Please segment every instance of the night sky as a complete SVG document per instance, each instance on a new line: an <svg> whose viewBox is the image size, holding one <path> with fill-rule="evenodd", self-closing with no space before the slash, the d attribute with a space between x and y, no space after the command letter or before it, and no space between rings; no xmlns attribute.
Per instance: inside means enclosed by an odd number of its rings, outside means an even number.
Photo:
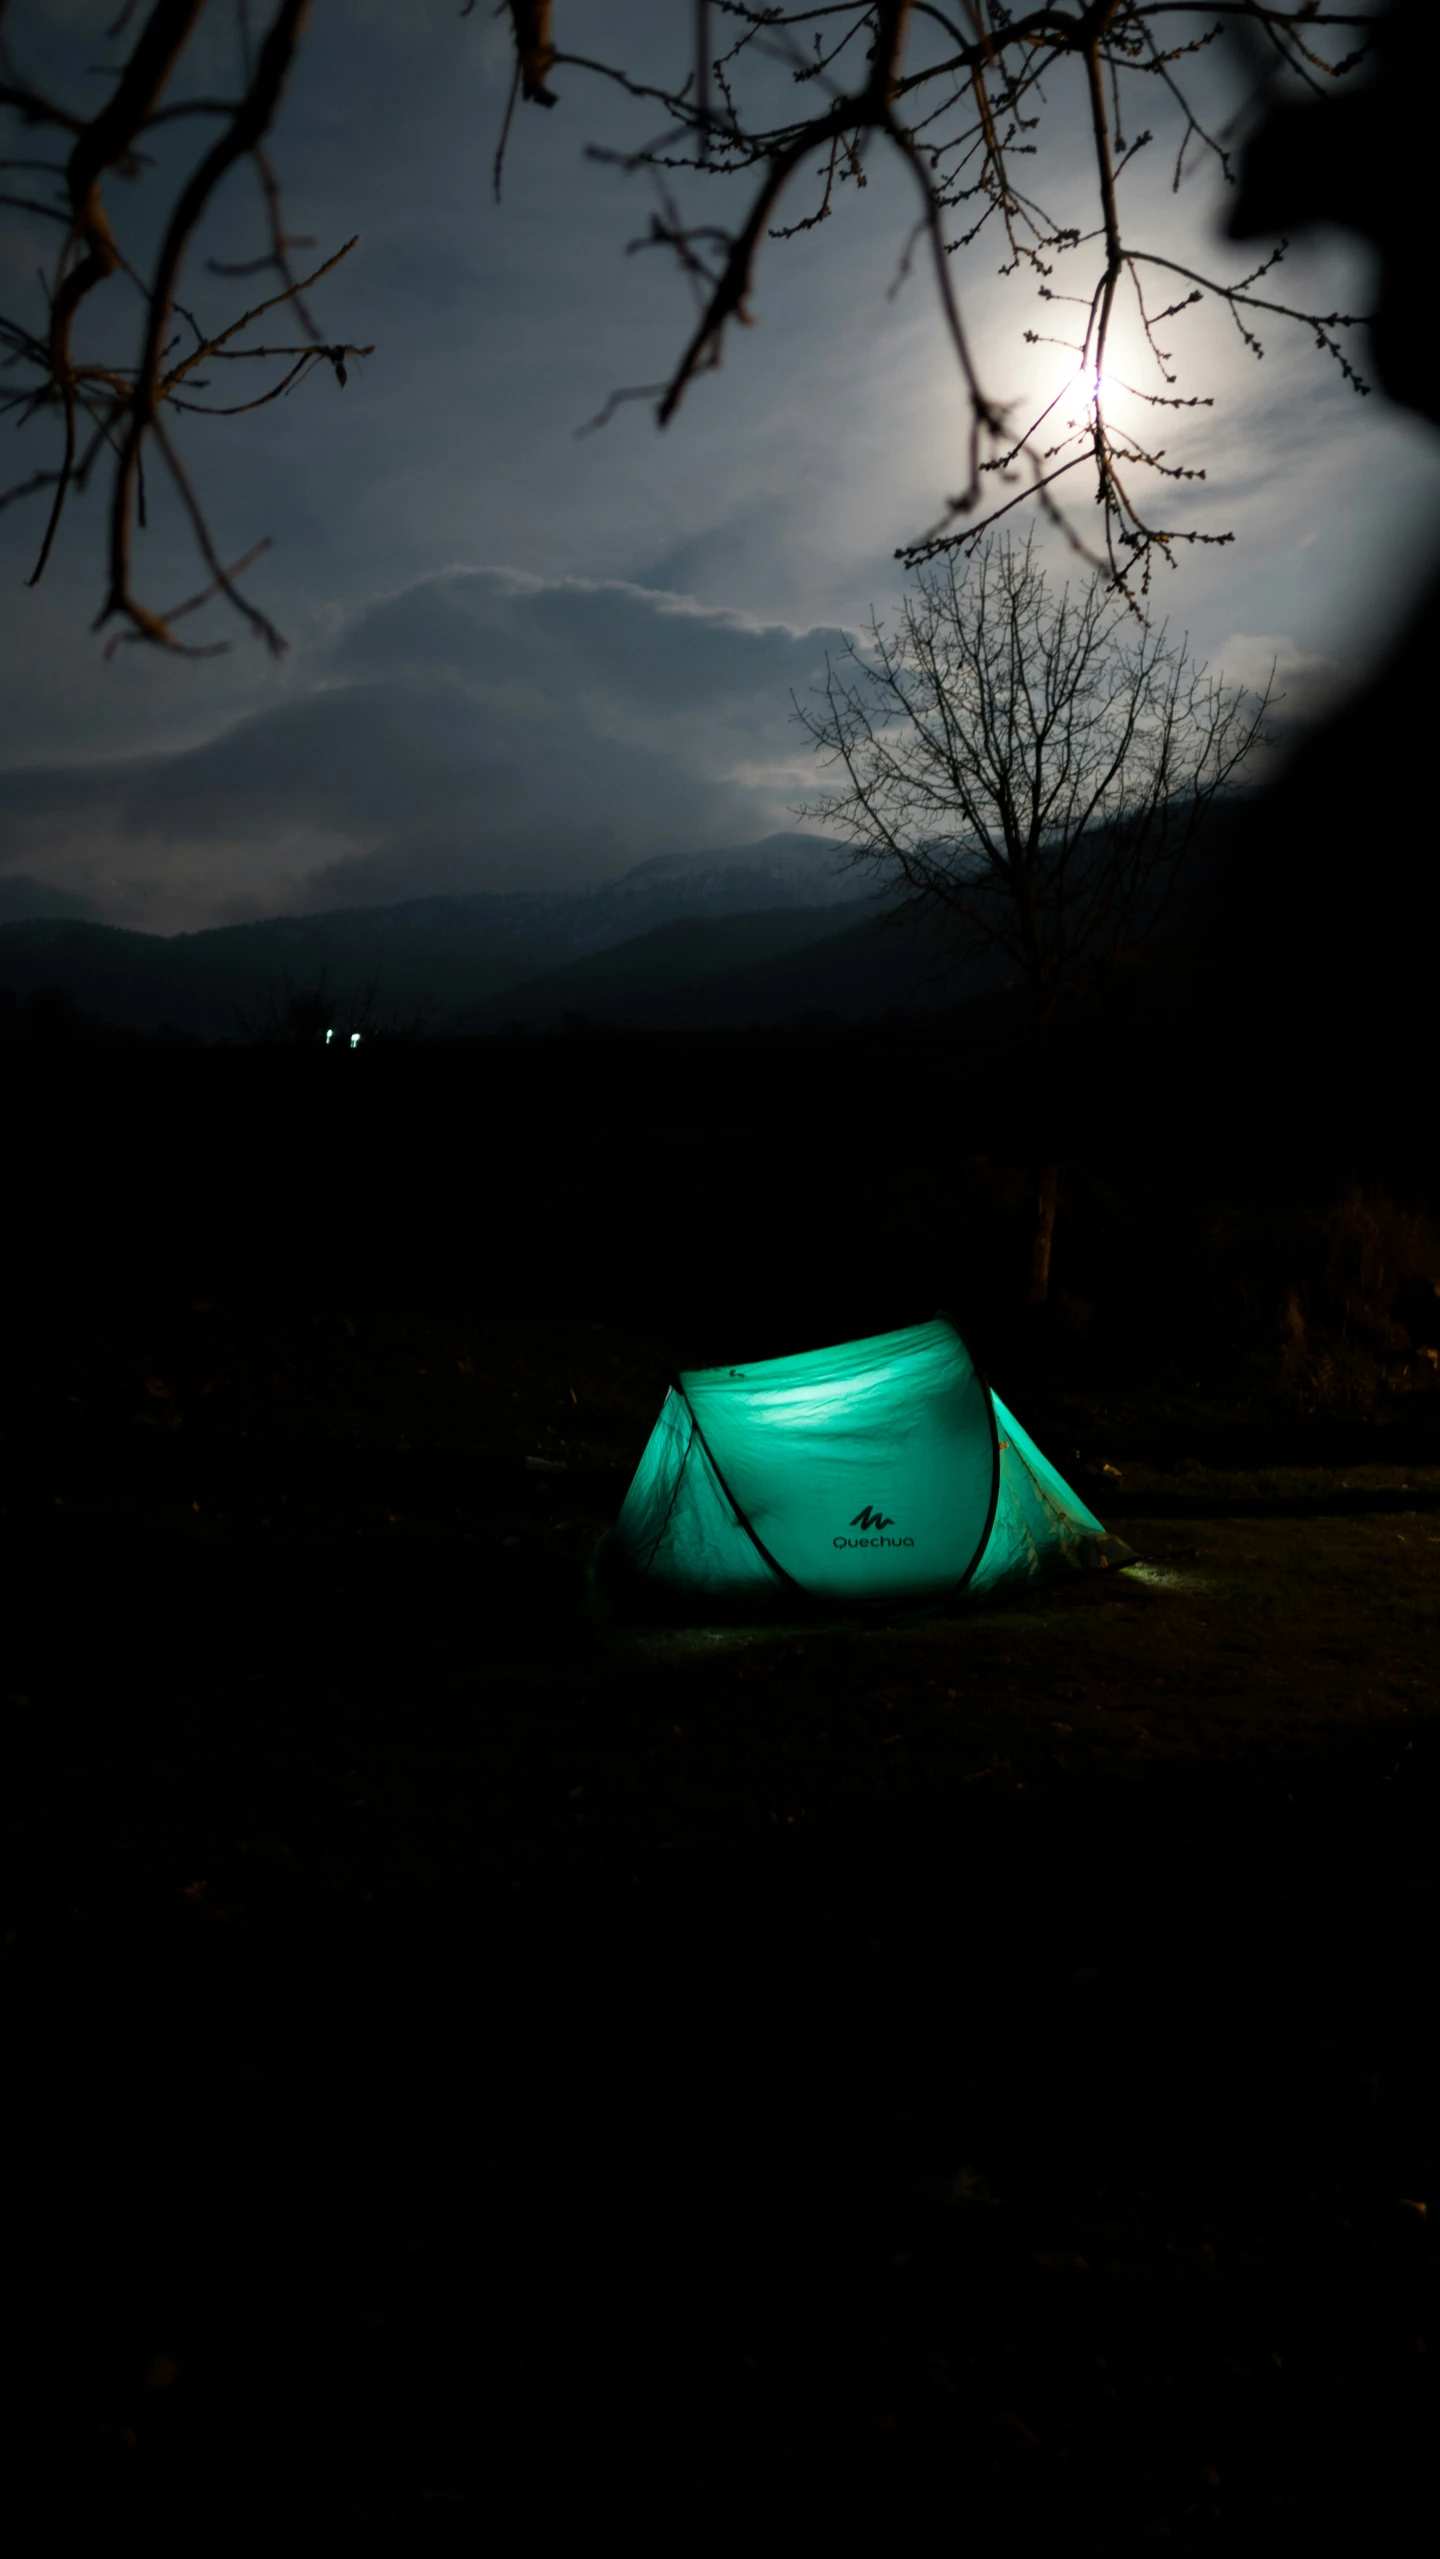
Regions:
<svg viewBox="0 0 1440 2559"><path fill-rule="evenodd" d="M71 513L43 587L24 591L41 526L33 504L0 515L10 607L0 628L0 876L25 873L101 920L161 930L431 893L601 880L656 852L733 845L788 826L816 776L789 710L848 630L894 608L903 583L895 546L925 530L959 475L961 399L923 270L887 299L910 213L898 174L884 168L817 233L766 252L755 317L663 434L643 401L577 437L614 390L664 378L690 320L684 285L659 254L624 255L650 217L649 181L585 159L587 143L636 144L654 126L576 70L557 75L559 106L516 113L503 204L492 202L490 168L510 72L505 25L448 0L319 5L272 142L293 231L315 235L314 261L357 232L359 246L314 297L326 335L375 345L342 392L325 372L255 418L186 424L183 445L226 557L273 537L248 584L292 644L278 664L237 624L228 656L189 664L125 647L107 664L89 626L101 596L101 488ZM1432 433L1375 395L1361 402L1301 330L1272 326L1258 364L1214 303L1173 324L1187 389L1218 400L1166 429L1170 458L1205 462L1208 482L1167 503L1174 518L1238 535L1233 547L1182 550L1158 607L1215 669L1249 682L1276 657L1291 717L1367 664L1429 563L1440 472ZM1016 399L1050 395L1069 359L1021 338L1047 321L1026 281L1002 282L989 247L955 262L966 310L992 380ZM114 2L30 3L9 20L12 53L39 81L88 104ZM1218 182L1203 168L1173 197L1163 132L1146 170L1153 236L1237 275L1256 257L1217 238ZM188 269L186 290L209 324L231 316L248 288L204 275L203 257L254 254L262 244L254 180L239 171ZM574 9L558 40L601 55L689 43L689 8L633 0ZM1368 255L1323 233L1290 253L1285 291L1363 309ZM199 583L182 530L162 500L141 558L150 599L172 605ZM38 226L9 214L0 235L8 302L34 311ZM112 196L142 248L170 172L196 144L184 125L152 181ZM7 481L50 460L44 423L13 439ZM1082 200L1064 155L1046 166L1051 201Z"/></svg>

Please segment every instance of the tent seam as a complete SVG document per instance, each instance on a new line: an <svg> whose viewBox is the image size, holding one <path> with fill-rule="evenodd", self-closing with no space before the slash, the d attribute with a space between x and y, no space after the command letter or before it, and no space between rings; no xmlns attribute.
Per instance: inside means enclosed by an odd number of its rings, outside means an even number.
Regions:
<svg viewBox="0 0 1440 2559"><path fill-rule="evenodd" d="M650 1571L659 1548L668 1530L688 1464L697 1429L697 1423L687 1399L682 1396L691 1424L690 1436L680 1462L665 1512L642 1569L646 1574Z"/></svg>
<svg viewBox="0 0 1440 2559"><path fill-rule="evenodd" d="M738 1503L705 1435L682 1384L677 1383L677 1389L691 1414L693 1438L698 1437L737 1523L745 1532L766 1564L787 1585L812 1604L816 1604L816 1595L808 1590L765 1546Z"/></svg>

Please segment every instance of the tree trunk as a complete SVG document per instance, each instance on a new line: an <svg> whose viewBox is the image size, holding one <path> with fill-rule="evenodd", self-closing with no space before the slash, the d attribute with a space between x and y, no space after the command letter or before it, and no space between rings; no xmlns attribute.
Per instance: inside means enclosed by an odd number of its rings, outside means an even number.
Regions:
<svg viewBox="0 0 1440 2559"><path fill-rule="evenodd" d="M1060 1178L1060 1164L1051 1160L1038 1167L1036 1178L1036 1210L1027 1298L1027 1303L1033 1307L1044 1306L1048 1302L1052 1245Z"/></svg>

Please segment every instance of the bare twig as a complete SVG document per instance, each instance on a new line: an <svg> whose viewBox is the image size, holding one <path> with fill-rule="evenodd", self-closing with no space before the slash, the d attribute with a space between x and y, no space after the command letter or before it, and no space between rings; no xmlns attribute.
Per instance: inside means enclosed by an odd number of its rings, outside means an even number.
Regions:
<svg viewBox="0 0 1440 2559"><path fill-rule="evenodd" d="M0 341L33 378L16 398L22 419L58 414L61 440L56 464L17 484L0 503L48 491L49 507L30 584L44 576L70 496L85 480L102 450L113 456L106 593L95 628L118 615L128 623L127 636L179 649L170 627L177 614L157 612L139 600L131 576L133 533L145 523L145 454L152 443L159 453L210 575L206 587L180 613L222 596L273 650L284 646L271 620L241 594L237 582L268 542L227 570L216 555L199 499L162 420L165 407L217 413L182 394L201 364L274 354L288 358L286 373L272 388L219 414L266 405L322 361L345 383L347 360L372 351L327 340L310 317L303 297L355 244L351 240L302 280L291 269L278 185L263 145L304 33L309 0L278 0L247 70L245 93L235 101L202 98L168 103L164 93L196 39L206 0L150 0L100 111L84 118L12 77L0 84L0 101L23 125L57 127L71 137L69 157L59 170L65 186L64 237L47 285L44 331L0 319ZM183 265L216 190L235 163L248 155L256 169L267 211L269 249L234 271L272 270L279 290L217 331L206 333L187 311L194 346L176 361L172 324ZM140 165L140 138L157 125L196 113L220 118L223 129L178 189L149 276L142 276L117 239L104 194L107 178ZM117 275L139 287L143 322L136 358L128 365L96 364L77 354L74 334L87 305ZM266 312L282 304L294 309L307 336L304 346L271 351L231 344ZM112 38L126 33L139 11L127 4L113 23ZM82 417L90 440L80 448Z"/></svg>
<svg viewBox="0 0 1440 2559"><path fill-rule="evenodd" d="M761 245L790 239L828 219L837 182L864 179L864 146L874 139L906 161L920 190L922 210L899 262L902 276L919 241L928 240L940 315L969 409L964 479L939 525L895 554L911 563L976 541L1012 507L1048 496L1074 462L1041 450L1037 436L1056 402L1048 399L1018 438L1006 426L1009 403L979 373L951 264L994 221L1005 231L1009 273L1028 273L1048 298L1056 261L1099 250L1099 272L1078 300L1089 316L1075 355L1089 382L1081 450L1099 511L1098 542L1066 520L1066 539L1143 613L1153 565L1184 543L1223 544L1234 536L1154 522L1137 492L1137 476L1204 478L1114 422L1115 400L1136 399L1143 408L1209 406L1209 394L1179 390L1170 357L1162 362L1138 288L1138 264L1154 256L1128 234L1118 190L1129 165L1154 137L1149 122L1121 114L1137 80L1162 96L1179 129L1177 180L1189 146L1205 151L1226 181L1234 181L1229 145L1193 107L1183 76L1195 56L1228 46L1254 89L1246 41L1254 32L1288 69L1336 82L1363 56L1336 44L1373 26L1369 12L1319 9L1311 0L1222 0L1204 11L1187 0L1067 0L1012 12L975 0L949 8L917 0L824 0L807 7L699 0L693 68L679 89L645 77L648 65L557 52L556 65L597 78L668 120L663 139L612 157L629 170L690 171L749 186L743 215L729 230L670 211L649 232L703 288L702 307L663 390L617 390L591 427L634 398L654 398L660 425L672 422L697 374L716 369L733 324L750 325ZM1084 232L1051 219L1014 172L1048 119L1043 81L1067 63L1081 71L1097 226ZM1366 388L1343 343L1359 317L1258 302L1245 284L1196 273L1193 293L1158 316L1170 318L1203 293L1223 301L1252 345L1246 311L1268 309L1306 330L1357 391ZM1166 381L1163 392L1128 391L1107 369L1120 294L1129 277L1143 329ZM791 121L773 114L773 82L757 91L761 112L746 116L737 82L759 54L787 67L806 105ZM842 93L829 76L846 46L863 35L869 49L864 80ZM979 504L983 473L1024 470L1027 485L986 513ZM778 207L813 167L819 194L792 218L776 220ZM717 52L709 39L711 14L739 30L728 52ZM947 235L946 214L961 204L974 208L962 239Z"/></svg>
<svg viewBox="0 0 1440 2559"><path fill-rule="evenodd" d="M829 220L839 189L865 186L875 152L902 160L918 197L899 272L923 245L966 412L959 483L932 529L896 552L911 563L972 545L1015 507L1035 503L1143 617L1153 568L1186 544L1228 542L1233 536L1155 522L1143 493L1158 480L1203 479L1203 470L1151 441L1145 417L1209 402L1181 381L1177 353L1154 334L1202 297L1223 304L1251 355L1264 354L1256 321L1301 328L1357 394L1369 389L1351 349L1359 317L1261 297L1256 273L1233 281L1152 249L1127 227L1128 169L1154 138L1173 144L1175 185L1198 154L1231 185L1233 131L1198 111L1191 76L1198 58L1235 62L1252 103L1276 85L1327 96L1374 52L1392 70L1425 13L1415 7L1333 9L1293 0L1057 0L1005 8L989 0L696 0L682 69L669 71L658 32L617 61L561 49L556 27L581 15L568 0L501 0L515 65L492 172L497 198L518 103L552 109L569 81L596 81L647 118L648 136L631 149L593 154L656 182L659 207L644 242L674 259L698 305L665 383L616 390L583 433L643 397L665 427L752 314L763 252ZM41 224L47 261L43 318L0 318L0 357L22 385L0 408L55 435L53 459L1 498L44 497L47 511L31 582L47 570L70 498L102 452L113 468L102 623L118 618L155 645L171 646L168 616L136 596L132 537L143 521L145 454L154 445L207 562L207 598L229 604L272 645L273 625L245 605L202 541L203 510L160 425L165 409L231 417L270 407L327 363L341 385L362 349L333 341L305 299L336 259L298 277L292 253L312 245L289 234L267 141L308 22L308 0L267 0L263 26L248 0L233 0L240 78L234 95L172 96L181 69L200 61L207 15L230 0L121 0L108 35L121 50L99 109L83 113L43 91L0 54L0 116L63 154L53 162L20 147L0 158L0 202L22 222ZM1047 444L1068 392L1038 392L1028 425L980 357L968 322L963 261L1003 241L1001 273L1084 315L1073 341L1023 328L1022 343L1067 346L1085 389L1058 442ZM254 256L205 261L214 279L269 273L275 293L223 327L193 318L179 298L200 231L224 176L247 158L258 180L265 230ZM195 117L219 123L213 142L177 186L145 273L115 227L111 183L152 164L147 136ZM76 344L96 300L118 276L137 292L142 322L128 360L100 362ZM1085 152L1094 215L1075 225L1055 218L1025 164L1066 165L1077 139ZM1163 379L1152 391L1119 383L1108 366L1123 298L1133 293L1137 324ZM243 402L201 402L207 364L274 360L282 370ZM277 304L294 311L296 343L262 348L245 334ZM1152 316L1145 269L1173 275L1188 289ZM1064 515L1079 467L1095 505L1086 518ZM23 183L37 172L57 180L56 203ZM727 221L713 218L717 188L740 198ZM705 217L697 218L681 184L705 188ZM987 513L981 496L992 473L1005 491ZM182 355L173 332L178 314L194 341ZM1399 108L1376 110L1382 138Z"/></svg>

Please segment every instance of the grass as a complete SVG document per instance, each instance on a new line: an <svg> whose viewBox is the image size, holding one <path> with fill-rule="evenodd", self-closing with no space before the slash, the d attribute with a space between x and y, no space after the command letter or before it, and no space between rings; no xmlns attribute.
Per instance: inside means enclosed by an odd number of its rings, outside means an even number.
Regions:
<svg viewBox="0 0 1440 2559"><path fill-rule="evenodd" d="M401 1282L270 1269L212 1250L125 1290L34 1292L12 1337L5 1472L6 1988L19 2136L10 2193L22 2236L11 2387L51 2509L178 2547L241 2527L419 2548L462 2546L520 2514L527 2539L596 2523L668 2549L758 2526L922 2543L938 2524L984 2550L1283 2549L1344 2527L1393 2547L1434 2426L1433 2224L1440 2202L1433 1994L1440 1441L1257 1416L1244 1384L1160 1369L997 1383L1144 1566L970 1612L753 1630L628 1628L597 1606L587 1575L681 1345L550 1296L479 1303L433 1257Z"/></svg>

